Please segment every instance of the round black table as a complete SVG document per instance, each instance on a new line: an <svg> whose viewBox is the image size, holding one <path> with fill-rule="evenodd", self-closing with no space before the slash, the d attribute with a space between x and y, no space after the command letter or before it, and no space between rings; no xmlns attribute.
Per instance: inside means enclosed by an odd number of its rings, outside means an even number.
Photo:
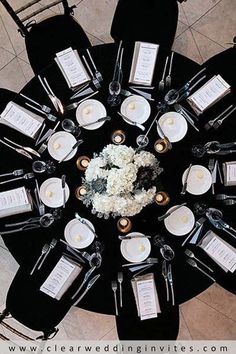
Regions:
<svg viewBox="0 0 236 354"><path fill-rule="evenodd" d="M230 66L225 67L216 63L211 63L207 68L207 77L220 73L227 82L232 85L232 93L211 108L199 118L200 134L188 126L188 133L182 141L173 144L173 150L161 155L154 152L153 145L158 136L154 126L151 132L149 145L145 149L155 154L164 170L160 177L163 190L167 191L170 196L171 202L167 207L161 207L155 204L146 207L136 216L131 218L133 225L132 231L137 231L152 235L159 234L164 235L167 243L175 250L175 257L172 264L176 306L172 308L171 304L166 302L165 283L161 273L161 261L150 270L155 273L157 289L162 313L158 319L140 322L137 317L135 304L130 282L131 274L124 269L123 295L124 301L124 306L117 320L118 329L122 327L122 338L130 339L139 338L145 327L149 330L155 326L155 321L159 321L166 319L165 333L160 332L158 336L146 335L150 339L175 339L179 330L175 328L171 329L171 323L176 322L178 327L178 305L196 296L212 284L210 280L198 271L187 265L184 253L185 248L180 246L184 238L171 235L166 230L163 223L158 222L157 217L165 212L171 206L186 201L191 210L196 201L203 201L210 207L218 207L224 211L224 219L234 226L234 207L226 208L216 202L210 191L201 196L194 196L187 193L184 198L179 195L182 187L181 179L183 172L188 166L190 162L194 164L201 164L207 167L209 156L198 159L191 156L191 149L193 145L215 140L222 142L229 142L234 141L234 132L235 126L234 119L229 119L223 127L216 132L206 132L202 126L210 119L220 113L230 103L234 101L233 96L236 84ZM75 189L80 186L83 173L77 169L75 162L78 155L86 155L92 157L94 152L99 153L107 144L111 143L111 133L118 128L126 132L126 145L136 147L136 138L140 133L139 129L125 123L117 114L118 107L113 109L107 104L108 90L108 85L111 81L117 49L115 44L92 47L91 53L104 78L102 88L94 98L103 102L112 119L97 130L83 130L81 136L84 140L75 157L71 160L58 165L54 175L37 175L39 185L47 178L66 174L71 193L61 220L57 221L47 229L40 229L17 234L3 236L4 241L10 252L25 271L29 272L38 257L45 242L49 242L53 237L62 238L65 226L74 216L75 211L92 222L100 239L106 245L102 255L103 260L102 265L98 270L102 276L78 306L91 311L109 314L114 314L113 293L111 289L111 280L115 280L124 260L120 252L120 242L117 237L119 233L116 226L117 220L112 218L106 220L98 218L75 197ZM175 52L172 74L172 87L176 88L180 87L199 70L200 66L194 62L180 55ZM47 78L56 94L61 99L63 103L68 104L71 93L57 66L53 65L42 72ZM230 291L235 292L234 275L223 272L200 248L188 245L191 250L214 269L214 275L218 283ZM2 159L1 172L23 167L30 172L31 162L1 145L1 153ZM65 250L64 245L59 242L49 255L41 271L34 276L39 285L43 282ZM38 101L50 105L49 101L37 79L33 78L24 88L21 92ZM127 89L133 50L133 42L125 47L123 63L124 77L122 87ZM161 77L165 59L168 53L160 47L153 81L156 87ZM6 127L2 127L0 136L7 136L25 145L30 146L32 141ZM12 97L8 91L1 101L1 110L3 110L7 102L11 99L24 106L24 101L19 95ZM147 128L157 111L156 103L164 97L155 91L155 102L151 103L152 111L151 116L145 124ZM1 219L1 231L7 221L28 219L28 214ZM75 282L63 297L63 301L67 304L79 283ZM129 335L126 330L128 323L127 318L137 325L138 331ZM216 185L217 191L229 194L234 193L236 187L226 188ZM215 232L234 246L235 242L223 232ZM158 249L152 246L151 255L161 259ZM219 162L234 160L233 156L219 157ZM75 111L71 111L64 116L75 120ZM204 232L212 228L209 224L205 224ZM46 160L51 157L45 152L42 159ZM169 323L170 329L166 331ZM16 184L11 186L20 186Z"/></svg>

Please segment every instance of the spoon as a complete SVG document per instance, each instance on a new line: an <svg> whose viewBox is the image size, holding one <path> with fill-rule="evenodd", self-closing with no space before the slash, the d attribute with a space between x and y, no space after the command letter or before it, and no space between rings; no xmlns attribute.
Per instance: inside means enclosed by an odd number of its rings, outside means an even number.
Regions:
<svg viewBox="0 0 236 354"><path fill-rule="evenodd" d="M236 198L236 196L230 196L223 194L218 194L215 196L216 200L219 200L232 199Z"/></svg>
<svg viewBox="0 0 236 354"><path fill-rule="evenodd" d="M225 200L223 201L224 205L229 206L235 205L236 203L236 201L232 199L227 199L229 200Z"/></svg>

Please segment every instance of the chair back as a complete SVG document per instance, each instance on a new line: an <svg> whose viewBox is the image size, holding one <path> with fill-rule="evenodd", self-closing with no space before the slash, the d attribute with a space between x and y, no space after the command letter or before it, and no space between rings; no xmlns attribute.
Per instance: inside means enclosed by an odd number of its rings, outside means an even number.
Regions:
<svg viewBox="0 0 236 354"><path fill-rule="evenodd" d="M51 8L61 3L62 3L64 9L64 13L67 15L73 14L73 10L76 6L75 5L69 6L68 1L66 0L57 0L53 1L46 5L42 5L39 3L43 0L34 0L26 1L27 3L19 8L15 10L12 7L7 0L0 0L0 1L17 25L18 29L22 36L26 36L30 29L30 28L34 22L31 19L42 12ZM35 10L33 10L33 6L37 4L41 5ZM27 11L27 15L23 15L26 10L30 11Z"/></svg>

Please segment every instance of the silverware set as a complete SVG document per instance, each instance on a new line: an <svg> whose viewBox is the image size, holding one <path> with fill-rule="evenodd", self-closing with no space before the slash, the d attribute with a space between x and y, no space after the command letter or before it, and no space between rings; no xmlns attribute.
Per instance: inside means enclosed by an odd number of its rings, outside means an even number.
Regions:
<svg viewBox="0 0 236 354"><path fill-rule="evenodd" d="M208 165L208 169L210 170L212 178L212 183L211 188L213 196L215 193L215 185L217 181L217 175L219 175L220 181L222 185L223 183L223 179L219 164L218 160L213 159L215 158L210 158L209 161Z"/></svg>
<svg viewBox="0 0 236 354"><path fill-rule="evenodd" d="M163 90L164 92L165 86L165 79L167 67L169 59L169 58L167 55L165 62L163 71L161 80L159 82L158 87L158 91L162 92Z"/></svg>
<svg viewBox="0 0 236 354"><path fill-rule="evenodd" d="M165 81L165 85L168 90L171 86L171 78L172 68L173 62L174 52L172 52L171 55L170 60L170 64L168 74L166 77Z"/></svg>
<svg viewBox="0 0 236 354"><path fill-rule="evenodd" d="M193 259L202 265L211 272L213 273L213 270L207 265L195 256L193 252L191 250L187 249L186 248L185 253L188 257Z"/></svg>
<svg viewBox="0 0 236 354"><path fill-rule="evenodd" d="M13 176L18 177L24 175L24 173L25 173L23 169L19 169L15 170L12 172L7 173L3 174L0 175L0 178L4 177Z"/></svg>
<svg viewBox="0 0 236 354"><path fill-rule="evenodd" d="M196 261L190 258L188 258L187 261L188 264L194 268L196 268L206 276L214 282L215 282L215 279L206 272L201 268L197 265Z"/></svg>
<svg viewBox="0 0 236 354"><path fill-rule="evenodd" d="M32 160L33 159L31 155L26 151L24 151L26 150L22 148L18 148L14 147L11 145L0 139L0 143L1 143L6 146L15 151L19 154L25 156L23 157L27 157L27 158Z"/></svg>
<svg viewBox="0 0 236 354"><path fill-rule="evenodd" d="M46 113L50 113L51 112L51 108L50 108L47 106L43 104L41 104L37 102L31 98L21 93L19 95L24 98L28 100L29 102L33 103L38 107L44 112Z"/></svg>
<svg viewBox="0 0 236 354"><path fill-rule="evenodd" d="M98 274L94 276L88 283L85 289L78 299L77 300L73 305L74 306L76 306L82 299L87 293L99 278L100 276L100 274Z"/></svg>
<svg viewBox="0 0 236 354"><path fill-rule="evenodd" d="M224 231L236 239L236 230L224 221L222 219L222 213L213 213L208 209L207 213L206 211L206 216L211 224L216 228Z"/></svg>
<svg viewBox="0 0 236 354"><path fill-rule="evenodd" d="M40 157L42 156L36 151L32 148L31 147L23 146L5 137L3 137L4 140L13 145L21 149L22 149L28 153L35 156Z"/></svg>
<svg viewBox="0 0 236 354"><path fill-rule="evenodd" d="M209 122L205 124L204 128L207 130L211 129L212 128L216 130L217 129L222 125L226 118L227 119L236 109L236 105L234 108L233 105L230 105L221 113L215 118L211 120L207 121Z"/></svg>
<svg viewBox="0 0 236 354"><path fill-rule="evenodd" d="M49 84L46 78L39 75L38 76L39 82L40 82L42 86L48 97L52 103L57 112L58 112L61 114L65 113L64 112L64 108L63 105L61 101L54 93L49 85Z"/></svg>
<svg viewBox="0 0 236 354"><path fill-rule="evenodd" d="M101 84L100 83L91 69L85 56L83 55L82 57L85 64L89 72L92 82L92 83L95 87L97 90L101 88Z"/></svg>
<svg viewBox="0 0 236 354"><path fill-rule="evenodd" d="M98 238L98 236L94 230L86 221L85 219L84 221L84 217L83 219L76 211L75 215L76 219L77 219L83 224L94 234L95 238Z"/></svg>
<svg viewBox="0 0 236 354"><path fill-rule="evenodd" d="M40 262L37 267L37 270L40 270L45 261L49 254L51 250L55 247L57 243L57 239L53 238L49 245L47 243L46 251L42 257L41 258Z"/></svg>
<svg viewBox="0 0 236 354"><path fill-rule="evenodd" d="M1 185L13 182L20 180L28 180L34 178L34 174L32 173L27 173L22 176L17 177L4 181L0 182L0 186Z"/></svg>
<svg viewBox="0 0 236 354"><path fill-rule="evenodd" d="M91 257L91 256L88 252L84 251L80 251L77 249L71 246L65 241L61 239L60 238L60 242L64 244L65 245L66 245L68 251L74 255L76 257L83 263L85 263L84 259L89 262ZM84 258L81 258L82 257Z"/></svg>
<svg viewBox="0 0 236 354"><path fill-rule="evenodd" d="M172 306L176 305L175 304L175 297L173 284L172 267L170 263L167 268L167 264L166 260L163 260L162 265L162 275L165 281L166 291L166 299L168 303L170 300L170 295L169 288L170 286L172 302Z"/></svg>
<svg viewBox="0 0 236 354"><path fill-rule="evenodd" d="M234 200L236 197L236 196L230 196L223 194L219 194L215 196L216 200L224 201L223 202L223 204L227 206L231 206L236 204L236 201Z"/></svg>
<svg viewBox="0 0 236 354"><path fill-rule="evenodd" d="M46 150L47 146L45 143L45 142L49 142L48 141L52 135L53 135L60 123L61 122L57 122L54 127L54 128L51 129L51 128L47 130L44 134L43 133L45 127L45 124L42 128L39 135L38 136L35 144L36 146L40 144L43 144L39 147L38 152L40 154L41 154ZM42 137L42 133L43 135Z"/></svg>
<svg viewBox="0 0 236 354"><path fill-rule="evenodd" d="M42 114L49 120L53 122L55 122L57 119L58 118L50 113L47 113L44 111L26 102L25 105L38 112Z"/></svg>

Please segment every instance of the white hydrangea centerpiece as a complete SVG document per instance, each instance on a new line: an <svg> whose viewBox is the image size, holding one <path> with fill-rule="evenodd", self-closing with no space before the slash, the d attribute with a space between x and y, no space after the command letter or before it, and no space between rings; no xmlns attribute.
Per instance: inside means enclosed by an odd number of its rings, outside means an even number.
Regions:
<svg viewBox="0 0 236 354"><path fill-rule="evenodd" d="M123 145L118 145L108 144L99 155L94 155L89 164L85 172L85 176L83 179L83 184L86 190L86 194L80 198L87 207L92 205L92 213L97 214L97 216L107 218L110 216L133 216L139 213L144 207L153 202L157 189L156 187L158 176L163 170L159 167L159 162L154 155L149 152L145 151L136 152L133 148Z"/></svg>

